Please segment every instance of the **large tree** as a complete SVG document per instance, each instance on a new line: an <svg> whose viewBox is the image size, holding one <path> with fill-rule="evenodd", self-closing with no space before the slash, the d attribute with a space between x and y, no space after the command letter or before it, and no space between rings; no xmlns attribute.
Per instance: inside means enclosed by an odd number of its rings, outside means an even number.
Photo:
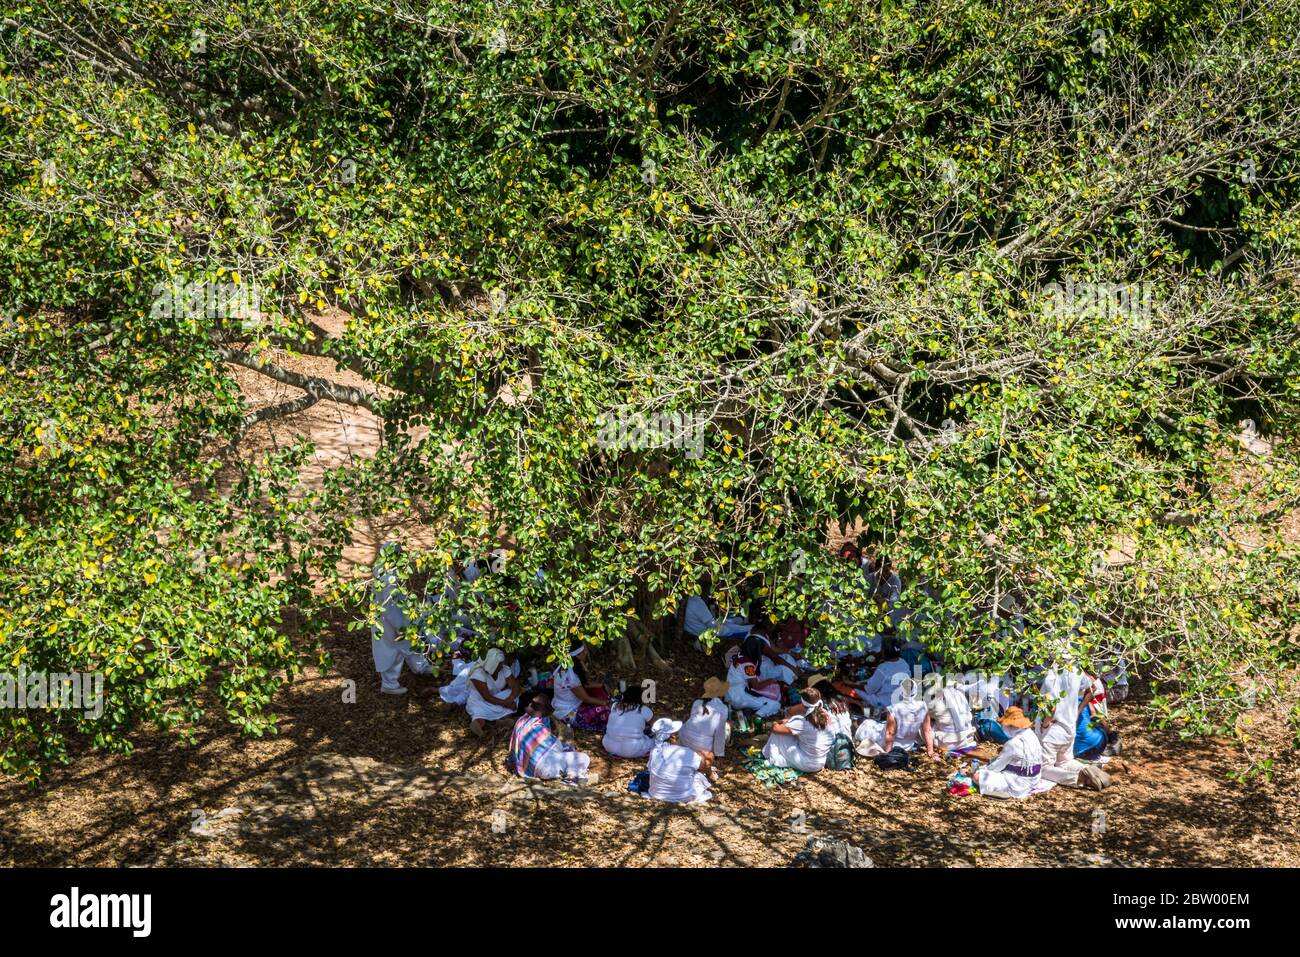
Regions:
<svg viewBox="0 0 1300 957"><path fill-rule="evenodd" d="M622 641L632 622L667 621L705 573L724 605L758 593L771 614L812 617L818 642L855 636L872 609L862 585L825 550L828 526L854 526L905 570L904 605L920 610L929 644L959 666L1043 660L1046 642L1066 638L1085 661L1120 646L1155 683L1153 716L1197 734L1224 728L1293 662L1298 555L1278 534L1300 491L1294 445L1278 440L1297 424L1298 5L1220 0L950 0L798 4L683 0L156 2L34 2L6 11L0 49L0 280L7 317L0 333L0 665L107 675L109 711L79 729L121 748L141 720L189 730L209 688L248 732L272 728L274 691L315 653L318 613L365 597L338 559L359 517L393 512L424 516L434 543L407 556L435 572L508 541L517 575L483 578L483 593L519 592L492 612L507 641L565 651L574 640ZM339 469L311 495L293 487L302 446L256 460L236 453L245 430L320 402L355 404L383 417L386 442L374 460ZM31 772L63 750L66 715L4 712L3 765ZM251 409L232 376L237 367L293 387L292 401ZM373 385L293 371L293 355L321 356ZM1025 614L1024 634L998 627L990 610L1011 597ZM316 321L327 307L349 315L341 333ZM215 477L232 458L242 471L234 486Z"/></svg>

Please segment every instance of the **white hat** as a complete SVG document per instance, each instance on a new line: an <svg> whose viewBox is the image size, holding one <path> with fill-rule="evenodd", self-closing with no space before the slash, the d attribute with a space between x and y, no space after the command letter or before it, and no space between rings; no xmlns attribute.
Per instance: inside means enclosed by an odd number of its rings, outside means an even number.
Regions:
<svg viewBox="0 0 1300 957"><path fill-rule="evenodd" d="M653 735L656 740L662 742L667 741L672 735L677 733L683 726L682 722L673 720L668 718L662 718L657 720L652 724L651 729Z"/></svg>
<svg viewBox="0 0 1300 957"><path fill-rule="evenodd" d="M492 674L504 663L505 655L499 648L492 648L487 652L483 661L483 667L486 672Z"/></svg>

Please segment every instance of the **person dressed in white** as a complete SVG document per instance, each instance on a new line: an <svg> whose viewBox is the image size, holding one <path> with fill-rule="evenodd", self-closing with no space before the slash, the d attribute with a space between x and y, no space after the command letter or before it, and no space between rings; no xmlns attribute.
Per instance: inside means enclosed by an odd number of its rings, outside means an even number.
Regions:
<svg viewBox="0 0 1300 957"><path fill-rule="evenodd" d="M833 736L843 734L852 740L854 734L853 719L845 698L834 686L829 679L821 675L811 675L806 687L800 691L802 702L786 710L789 715L806 714L809 708L808 690L815 690L819 695L829 719L828 729Z"/></svg>
<svg viewBox="0 0 1300 957"><path fill-rule="evenodd" d="M1071 787L1078 787L1078 776L1085 766L1074 758L1073 749L1079 714L1084 706L1083 691L1086 686L1084 676L1071 668L1052 667L1044 676L1039 690L1044 711L1049 715L1041 721L1040 739L1043 754L1042 776L1046 781Z"/></svg>
<svg viewBox="0 0 1300 957"><path fill-rule="evenodd" d="M704 682L703 695L692 703L690 713L679 733L679 739L682 744L697 751L712 753L717 759L725 755L726 729L729 710L725 700L728 689L727 683L713 676Z"/></svg>
<svg viewBox="0 0 1300 957"><path fill-rule="evenodd" d="M484 659L470 660L455 657L452 661L452 682L437 689L439 696L447 704L463 706L467 704L471 688L470 681L471 674L484 664ZM505 655L505 663L510 672L506 682L512 684L509 678L520 679L522 669L522 665L516 654L512 652Z"/></svg>
<svg viewBox="0 0 1300 957"><path fill-rule="evenodd" d="M568 668L557 668L553 673L552 678L554 715L557 720L572 722L580 708L584 705L600 706L609 703L593 694L586 688L586 676L578 659L586 652L586 645L582 642L570 652L571 664Z"/></svg>
<svg viewBox="0 0 1300 957"><path fill-rule="evenodd" d="M972 712L968 695L959 685L945 681L940 690L929 696L927 704L936 747L959 754L974 749L977 744Z"/></svg>
<svg viewBox="0 0 1300 957"><path fill-rule="evenodd" d="M485 722L498 720L510 717L515 713L520 686L511 669L505 662L505 655L498 647L489 650L482 661L469 673L466 709L471 719L471 729L481 737L485 732Z"/></svg>
<svg viewBox="0 0 1300 957"><path fill-rule="evenodd" d="M452 681L446 685L439 687L438 692L441 699L448 704L463 707L466 703L469 693L469 678L470 672L481 663L458 657L452 659Z"/></svg>
<svg viewBox="0 0 1300 957"><path fill-rule="evenodd" d="M756 685L767 681L757 675L757 666L736 653L729 653L727 677L728 690L726 700L728 705L737 709L754 711L761 717L769 717L779 713L780 704L774 699L755 694L751 689Z"/></svg>
<svg viewBox="0 0 1300 957"><path fill-rule="evenodd" d="M653 720L652 709L642 702L642 686L636 685L625 689L618 694L610 708L610 713L602 743L607 752L617 757L628 758L645 758L654 746L654 739L648 735L646 725Z"/></svg>
<svg viewBox="0 0 1300 957"><path fill-rule="evenodd" d="M911 666L901 658L902 642L895 636L890 636L885 639L882 650L883 659L869 678L863 689L863 700L866 705L876 708L888 708L896 698L899 685L911 676Z"/></svg>
<svg viewBox="0 0 1300 957"><path fill-rule="evenodd" d="M855 751L865 756L887 753L895 748L910 751L923 747L930 758L937 760L929 712L925 700L917 695L918 688L916 680L908 677L899 684L895 700L888 706L885 723L865 719L855 734Z"/></svg>
<svg viewBox="0 0 1300 957"><path fill-rule="evenodd" d="M797 678L794 661L787 656L780 653L767 635L761 632L755 631L752 636L762 643L761 656L759 662L759 676L764 679L775 680L788 685L796 684Z"/></svg>
<svg viewBox="0 0 1300 957"><path fill-rule="evenodd" d="M711 799L710 782L707 776L712 764L712 753L700 752L674 741L683 723L661 717L652 726L655 743L648 760L649 787L646 795L651 798L674 803L700 803Z"/></svg>
<svg viewBox="0 0 1300 957"><path fill-rule="evenodd" d="M1018 706L1009 707L999 721L1010 737L1003 746L997 758L977 772L978 791L983 797L1008 799L1023 799L1040 789L1043 758L1042 748L1038 738L1031 729L1031 723Z"/></svg>
<svg viewBox="0 0 1300 957"><path fill-rule="evenodd" d="M714 611L701 595L692 595L687 601L685 608L683 630L690 635L697 638L715 629L718 637L724 638L745 637L749 635L751 627L742 616Z"/></svg>
<svg viewBox="0 0 1300 957"><path fill-rule="evenodd" d="M382 547L374 569L373 606L376 622L372 629L372 651L375 668L381 679L381 692L394 695L405 695L408 690L398 682L404 664L417 674L426 674L432 671L432 665L424 653L413 648L408 638L402 633L414 630L417 608L415 599L398 586L396 570L392 566L403 551L399 543L389 542Z"/></svg>
<svg viewBox="0 0 1300 957"><path fill-rule="evenodd" d="M762 750L763 757L773 766L791 768L808 773L815 773L823 769L834 742L834 734L830 729L830 718L819 693L814 689L806 689L802 694L806 711L775 722L770 735Z"/></svg>

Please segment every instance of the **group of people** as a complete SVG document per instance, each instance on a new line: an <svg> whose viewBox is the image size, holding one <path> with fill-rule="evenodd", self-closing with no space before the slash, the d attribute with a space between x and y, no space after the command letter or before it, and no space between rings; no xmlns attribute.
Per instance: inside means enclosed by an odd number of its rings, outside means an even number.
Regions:
<svg viewBox="0 0 1300 957"><path fill-rule="evenodd" d="M592 783L591 756L578 748L574 731L600 733L602 749L612 758L646 763L628 787L650 798L679 803L709 801L732 734L752 727L769 731L759 753L766 764L807 774L851 768L857 758L869 758L882 768L907 766L909 755L921 752L936 761L943 753L958 760L980 794L992 798L1024 798L1057 785L1102 787L1108 779L1099 767L1118 749L1118 737L1106 726L1107 682L1071 667L1065 659L1027 670L1017 690L1005 676L947 675L922 646L904 644L887 624L874 651L868 644L838 652L830 673L817 673L803 655L810 631L806 623L789 619L772 628L752 626L744 615L723 611L700 594L687 601L681 626L688 636L721 638L723 677L709 677L681 720L655 714L640 685L614 690L590 680L583 664L590 654L584 644L570 650L567 664L543 673L528 667L515 652L492 646L479 660L463 656L464 639L474 633L468 620L450 640L444 632L430 641L449 642L453 677L436 692L447 705L465 708L472 732L483 737L493 721L511 725L507 762L513 772L525 778ZM398 607L395 576L381 563L376 570L375 664L384 691L391 694L404 664L421 674L431 669L429 648L418 649L406 635L411 613ZM883 611L893 611L901 591L897 572L886 558L861 563ZM1001 747L998 756L986 764L969 757L982 741Z"/></svg>

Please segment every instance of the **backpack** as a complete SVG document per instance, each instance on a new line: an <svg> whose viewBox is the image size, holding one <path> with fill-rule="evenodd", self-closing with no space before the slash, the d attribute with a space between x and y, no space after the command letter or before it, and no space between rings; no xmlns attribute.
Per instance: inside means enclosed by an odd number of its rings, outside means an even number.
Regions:
<svg viewBox="0 0 1300 957"><path fill-rule="evenodd" d="M876 755L873 760L877 768L884 770L892 770L896 769L907 770L913 768L913 759L911 753L895 746L890 752Z"/></svg>
<svg viewBox="0 0 1300 957"><path fill-rule="evenodd" d="M854 743L845 733L841 732L835 735L825 766L827 769L840 771L845 770L852 770L854 766Z"/></svg>

